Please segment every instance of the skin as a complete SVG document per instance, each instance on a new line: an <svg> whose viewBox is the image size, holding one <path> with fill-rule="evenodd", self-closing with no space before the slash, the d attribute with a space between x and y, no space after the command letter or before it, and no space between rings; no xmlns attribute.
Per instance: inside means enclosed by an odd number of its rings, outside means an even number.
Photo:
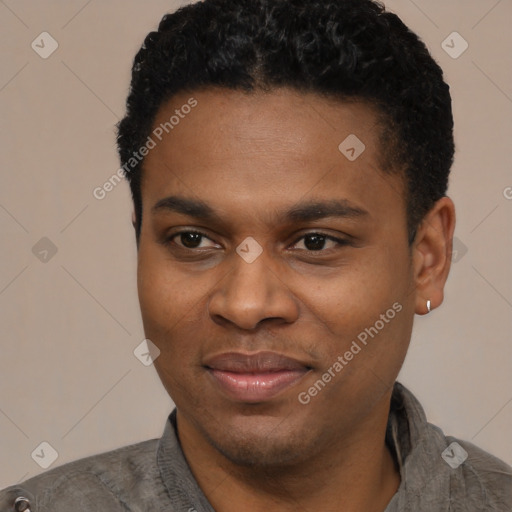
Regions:
<svg viewBox="0 0 512 512"><path fill-rule="evenodd" d="M365 103L346 103L287 89L249 93L211 88L177 95L161 107L153 126L163 123L193 95L199 104L146 156L142 184L143 215L138 253L138 290L145 333L162 351L154 364L164 385L177 407L178 434L186 459L207 498L217 511L383 511L400 484L400 477L384 441L392 386L403 363L411 336L414 314L426 314L426 300L430 298L432 310L440 305L450 266L455 214L453 202L445 196L436 203L419 226L412 248L407 245L405 198L401 176L386 174L380 169L379 129L375 112ZM251 404L237 402L219 392L203 364L207 357L231 351L253 352L270 349L305 363L312 369L295 384L267 402ZM308 404L300 404L298 394L308 390L350 347L356 336L374 323L397 301L403 308ZM302 201L342 199L366 211L367 215L290 222L280 219L279 213ZM219 216L215 222L167 210L151 211L156 202L170 195L205 201ZM349 161L337 147L350 134L355 134L367 147L355 161ZM235 250L246 237L253 237L264 251L253 263L247 263ZM318 232L350 241L344 246L327 239L317 247L305 235ZM200 230L206 237L174 236L177 231Z"/></svg>

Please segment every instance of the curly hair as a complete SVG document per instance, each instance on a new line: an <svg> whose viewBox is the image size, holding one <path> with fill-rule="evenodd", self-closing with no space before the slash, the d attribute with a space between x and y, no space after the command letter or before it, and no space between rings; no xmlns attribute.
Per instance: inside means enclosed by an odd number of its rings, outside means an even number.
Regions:
<svg viewBox="0 0 512 512"><path fill-rule="evenodd" d="M243 91L266 90L283 86L340 99L365 101L377 109L381 126L381 159L384 173L401 173L406 192L408 241L412 243L421 220L437 200L445 195L454 152L453 121L449 86L443 81L443 72L419 37L407 28L397 15L387 11L383 5L373 0L204 0L181 8L163 17L157 30L148 34L134 60L126 116L119 122L117 142L122 167L129 182L136 216L136 236L139 241L142 214L141 185L142 159L130 167L132 156L144 143L150 133L157 112L163 103L179 92L196 90L211 86Z"/></svg>

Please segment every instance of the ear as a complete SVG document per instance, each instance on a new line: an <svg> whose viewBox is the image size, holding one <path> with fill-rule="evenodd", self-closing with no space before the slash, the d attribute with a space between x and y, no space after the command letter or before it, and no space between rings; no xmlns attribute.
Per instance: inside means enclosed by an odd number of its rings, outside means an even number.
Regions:
<svg viewBox="0 0 512 512"><path fill-rule="evenodd" d="M136 227L136 218L135 211L133 211L132 214L132 225L135 229Z"/></svg>
<svg viewBox="0 0 512 512"><path fill-rule="evenodd" d="M413 246L413 260L416 295L415 313L420 314L428 314L427 300L431 300L431 309L440 306L444 298L444 288L451 265L453 238L455 226L455 207L453 202L449 197L445 196L438 200L427 214L420 225Z"/></svg>

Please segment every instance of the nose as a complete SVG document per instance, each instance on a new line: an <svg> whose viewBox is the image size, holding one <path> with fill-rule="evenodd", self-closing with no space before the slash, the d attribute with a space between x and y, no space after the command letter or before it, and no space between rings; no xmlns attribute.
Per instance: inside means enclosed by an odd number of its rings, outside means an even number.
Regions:
<svg viewBox="0 0 512 512"><path fill-rule="evenodd" d="M231 257L231 269L227 274L218 284L211 295L208 308L210 316L216 323L223 324L229 322L244 330L254 330L261 322L271 319L276 322L293 323L298 317L299 310L298 303L291 290L285 282L283 273L278 270L264 251L257 259L249 263L235 253Z"/></svg>

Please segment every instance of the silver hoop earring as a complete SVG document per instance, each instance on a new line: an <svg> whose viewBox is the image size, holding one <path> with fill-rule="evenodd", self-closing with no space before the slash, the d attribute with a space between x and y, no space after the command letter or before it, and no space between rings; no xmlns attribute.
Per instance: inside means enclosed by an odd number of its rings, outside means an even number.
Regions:
<svg viewBox="0 0 512 512"><path fill-rule="evenodd" d="M431 311L431 301L429 300L426 301L427 309L427 313L430 313Z"/></svg>

